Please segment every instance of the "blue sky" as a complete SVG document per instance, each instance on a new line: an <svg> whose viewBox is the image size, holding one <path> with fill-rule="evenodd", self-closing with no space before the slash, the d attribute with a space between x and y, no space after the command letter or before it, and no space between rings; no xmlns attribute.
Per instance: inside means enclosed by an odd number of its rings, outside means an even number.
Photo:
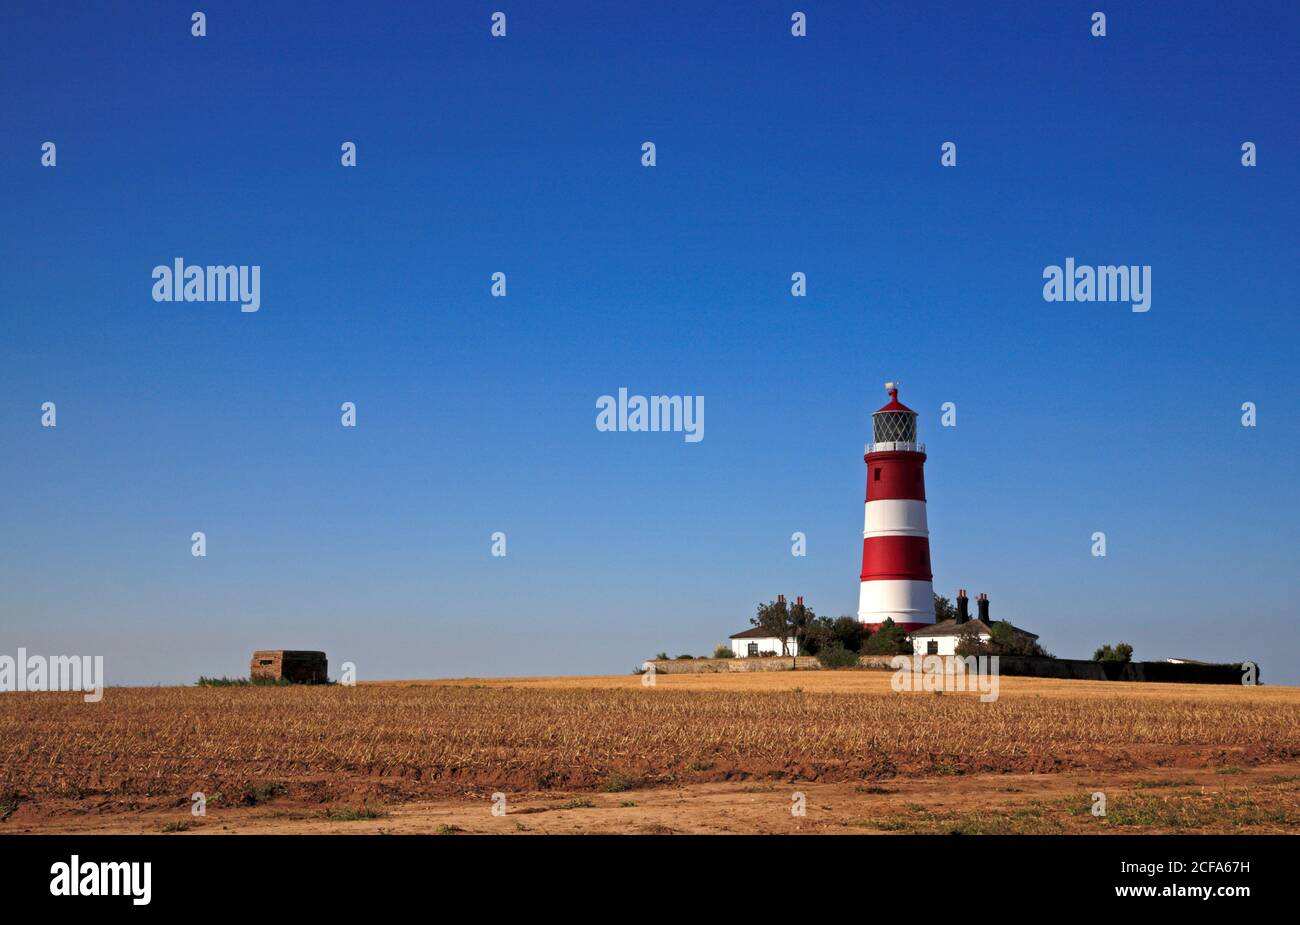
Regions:
<svg viewBox="0 0 1300 925"><path fill-rule="evenodd" d="M657 651L704 653L746 624L759 600L802 594L820 614L856 612L869 415L894 377L922 419L936 589L988 591L994 614L1035 631L1057 656L1087 657L1102 642L1130 641L1138 658L1257 659L1266 682L1300 683L1297 369L1297 5L1265 2L1225 13L1215 4L494 3L414 11L409 4L323 4L307 15L275 4L9 4L1 15L0 220L0 651L104 654L110 683L174 683L244 671L253 648L322 648L365 678L620 673ZM174 260L262 266L262 307L153 302L151 269ZM1152 307L1043 301L1042 269L1072 256L1080 263L1152 265ZM594 400L617 391L705 396L705 437L596 431ZM492 10L508 12L507 38L488 35ZM1088 15L1106 9L1109 35L1093 39ZM808 12L808 37L790 37L789 14ZM942 142L958 143L958 167L939 167ZM341 402L357 403L358 428L339 426ZM207 12L208 36L189 35L195 5ZM358 167L339 166L342 142L357 142ZM1240 166L1242 141L1257 143L1259 167ZM1258 427L1241 427L1241 402L1258 403ZM57 402L58 427L39 426L43 401ZM208 534L208 557L190 556L192 531ZM808 534L807 558L790 556L791 532ZM808 297L790 296L792 272L808 273ZM508 297L489 296L494 271L508 273ZM57 168L40 167L42 142L58 144ZM957 404L958 426L940 428L940 404ZM490 556L490 534L506 532L508 556ZM658 166L641 167L641 142L657 144ZM1090 555L1092 532L1107 533L1107 557Z"/></svg>

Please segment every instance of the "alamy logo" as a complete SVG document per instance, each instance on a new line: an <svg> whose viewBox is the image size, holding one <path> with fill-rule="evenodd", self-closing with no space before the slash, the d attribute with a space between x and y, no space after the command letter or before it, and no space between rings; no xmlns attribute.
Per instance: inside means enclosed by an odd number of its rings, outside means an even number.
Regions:
<svg viewBox="0 0 1300 925"><path fill-rule="evenodd" d="M619 388L617 397L602 394L596 401L596 430L604 432L683 432L685 442L692 443L701 441L704 436L703 410L704 400L702 396L653 396L629 395L627 388Z"/></svg>
<svg viewBox="0 0 1300 925"><path fill-rule="evenodd" d="M17 658L0 654L0 692L84 691L85 702L99 702L103 695L103 656L52 656L28 655L26 648L17 648Z"/></svg>
<svg viewBox="0 0 1300 925"><path fill-rule="evenodd" d="M1043 299L1048 302L1131 302L1132 312L1147 312L1151 304L1151 266L1076 266L1073 257L1068 257L1064 266L1050 265L1044 268L1042 276L1047 281L1043 288Z"/></svg>
<svg viewBox="0 0 1300 925"><path fill-rule="evenodd" d="M999 656L947 656L914 654L909 656L900 654L893 657L889 663L894 672L891 678L891 688L896 692L937 692L942 691L965 692L980 692L980 702L988 703L998 700L1000 685Z"/></svg>
<svg viewBox="0 0 1300 925"><path fill-rule="evenodd" d="M74 853L68 862L55 862L49 870L53 876L50 885L50 894L56 896L131 896L133 904L139 906L148 905L151 900L151 862L102 862L82 861Z"/></svg>
<svg viewBox="0 0 1300 925"><path fill-rule="evenodd" d="M158 265L153 269L152 277L155 281L152 291L154 302L220 302L227 301L240 303L242 312L251 313L260 309L260 265L199 266L195 265L186 266L183 258L176 257L172 266Z"/></svg>

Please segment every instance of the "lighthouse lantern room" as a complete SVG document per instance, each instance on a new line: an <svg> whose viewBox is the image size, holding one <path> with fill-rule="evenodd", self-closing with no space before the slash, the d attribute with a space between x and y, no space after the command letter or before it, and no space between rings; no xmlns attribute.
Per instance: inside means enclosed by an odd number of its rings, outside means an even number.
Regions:
<svg viewBox="0 0 1300 925"><path fill-rule="evenodd" d="M885 383L890 401L873 414L873 441L865 446L867 480L862 568L860 579L859 620L874 630L888 618L908 631L932 625L935 619L924 485L925 446L917 441L917 413L899 402L896 383Z"/></svg>

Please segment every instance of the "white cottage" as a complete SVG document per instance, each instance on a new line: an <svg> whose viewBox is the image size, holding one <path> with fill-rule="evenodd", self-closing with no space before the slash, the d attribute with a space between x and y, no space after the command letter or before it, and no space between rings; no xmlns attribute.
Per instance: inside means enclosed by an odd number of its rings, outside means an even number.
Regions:
<svg viewBox="0 0 1300 925"><path fill-rule="evenodd" d="M957 646L965 639L977 640L982 643L989 642L992 638L990 626L977 619L962 624L952 619L948 619L909 634L914 654L951 656L956 654Z"/></svg>
<svg viewBox="0 0 1300 925"><path fill-rule="evenodd" d="M957 654L956 649L964 639L986 643L992 640L992 622L989 615L990 604L987 594L981 593L977 599L978 615L974 620L968 617L968 599L965 589L959 589L956 602L957 616L911 632L909 636L915 655L929 655L952 656ZM1021 641L1028 642L1036 641L1039 636L1011 625L1011 630Z"/></svg>
<svg viewBox="0 0 1300 925"><path fill-rule="evenodd" d="M928 627L911 632L909 636L913 646L913 653L919 655L941 655L950 656L958 654L956 649L964 639L976 640L981 643L988 643L992 638L992 629L990 624L978 618L964 622L951 619L945 620ZM1036 641L1039 636L1012 625L1012 632L1025 641Z"/></svg>
<svg viewBox="0 0 1300 925"><path fill-rule="evenodd" d="M780 637L771 636L769 632L760 627L753 627L729 637L734 656L739 658L769 655L782 655L791 656L797 654L797 640L793 637L787 638L784 649Z"/></svg>

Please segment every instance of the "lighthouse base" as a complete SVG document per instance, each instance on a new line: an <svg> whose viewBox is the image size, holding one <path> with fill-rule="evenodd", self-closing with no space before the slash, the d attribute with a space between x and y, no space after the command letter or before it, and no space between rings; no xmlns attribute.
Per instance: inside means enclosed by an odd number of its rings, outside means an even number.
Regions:
<svg viewBox="0 0 1300 925"><path fill-rule="evenodd" d="M934 600L932 584L929 580L866 580L861 583L858 618L861 623L875 629L887 619L909 631L933 625L935 621Z"/></svg>

